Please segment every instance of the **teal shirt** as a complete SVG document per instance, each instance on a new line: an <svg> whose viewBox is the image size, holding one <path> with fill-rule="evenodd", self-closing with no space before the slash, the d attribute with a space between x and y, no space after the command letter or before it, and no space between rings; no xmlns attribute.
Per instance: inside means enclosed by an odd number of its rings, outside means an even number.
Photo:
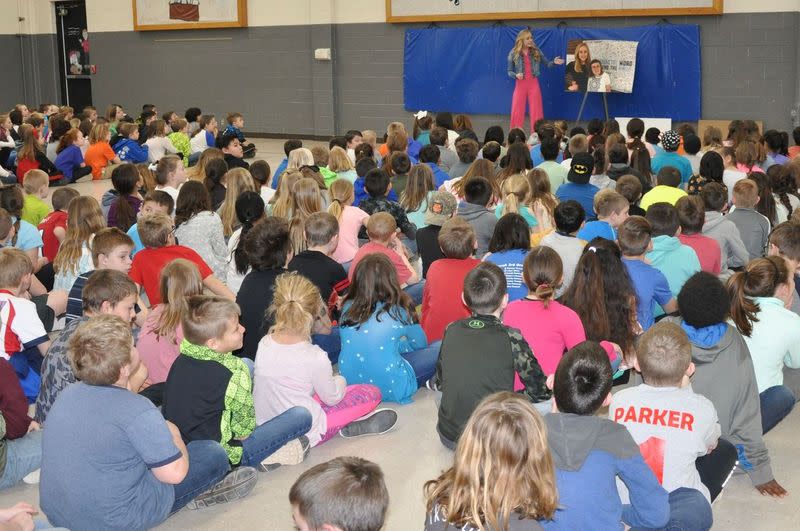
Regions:
<svg viewBox="0 0 800 531"><path fill-rule="evenodd" d="M519 205L519 213L525 220L528 224L528 226L532 228L537 226L538 222L528 207L524 205ZM504 209L504 205L500 203L495 210L495 214L498 219L503 216Z"/></svg>
<svg viewBox="0 0 800 531"><path fill-rule="evenodd" d="M794 368L800 368L800 316L785 308L783 301L775 297L755 297L751 299L760 307L757 313L758 321L753 323L753 330L750 337L744 337L752 358L759 394L772 387L783 384L783 366Z"/></svg>
<svg viewBox="0 0 800 531"><path fill-rule="evenodd" d="M653 248L645 257L650 261L651 265L660 271L666 278L673 296L676 297L687 280L693 275L701 270L700 262L695 252L691 247L681 244L677 237L663 235L652 238ZM654 315L658 316L663 314L661 307L656 305Z"/></svg>

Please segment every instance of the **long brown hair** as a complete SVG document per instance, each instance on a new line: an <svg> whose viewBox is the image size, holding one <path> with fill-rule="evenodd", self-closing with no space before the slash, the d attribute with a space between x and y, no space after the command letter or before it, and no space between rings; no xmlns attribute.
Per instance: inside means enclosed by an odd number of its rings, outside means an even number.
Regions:
<svg viewBox="0 0 800 531"><path fill-rule="evenodd" d="M79 196L70 201L68 208L67 229L65 238L60 247L53 264L55 271L63 274L70 273L78 274L78 263L82 254L83 246L88 243L94 234L101 229L106 227L106 221L99 204L93 196Z"/></svg>
<svg viewBox="0 0 800 531"><path fill-rule="evenodd" d="M18 159L21 160L35 161L37 153L41 153L38 141L35 135L35 128L29 124L24 124L19 127L18 133L22 141L22 146L18 152Z"/></svg>
<svg viewBox="0 0 800 531"><path fill-rule="evenodd" d="M743 271L734 273L728 280L727 287L731 300L731 318L742 335L749 337L753 332L753 323L760 321L757 316L760 309L759 304L752 300L752 297L774 297L777 287L788 282L791 273L784 259L777 256L754 259L746 265Z"/></svg>
<svg viewBox="0 0 800 531"><path fill-rule="evenodd" d="M367 322L375 312L378 321L384 313L390 318L411 324L417 322L416 310L413 302L409 295L404 292L400 286L394 266L386 255L379 253L373 253L367 255L356 265L349 290L344 299L343 305L349 305L342 317L342 326L359 326Z"/></svg>
<svg viewBox="0 0 800 531"><path fill-rule="evenodd" d="M175 217L175 228L188 221L196 215L202 212L211 210L211 203L209 194L204 184L197 181L188 181L181 186L176 204Z"/></svg>
<svg viewBox="0 0 800 531"><path fill-rule="evenodd" d="M408 175L406 186L400 198L400 205L408 212L413 212L418 210L426 199L429 192L434 191L434 184L432 170L427 164L417 164L413 166Z"/></svg>
<svg viewBox="0 0 800 531"><path fill-rule="evenodd" d="M552 218L555 207L559 204L557 198L553 195L548 175L543 169L535 168L527 172L527 178L530 188L530 201L528 205L531 210L538 201L548 212Z"/></svg>
<svg viewBox="0 0 800 531"><path fill-rule="evenodd" d="M57 153L61 153L63 150L72 145L77 141L80 130L76 128L70 128L67 132L63 134L59 140L59 143L56 150Z"/></svg>
<svg viewBox="0 0 800 531"><path fill-rule="evenodd" d="M510 518L539 519L551 519L558 505L558 495L552 458L548 447L546 426L541 416L525 398L510 392L502 392L487 396L481 401L470 417L456 447L453 466L434 480L428 481L423 488L428 512L440 511L449 523L459 528L473 526L481 530L508 531Z"/></svg>
<svg viewBox="0 0 800 531"><path fill-rule="evenodd" d="M304 224L306 219L312 214L323 210L323 199L315 179L305 177L296 182L292 189L292 205L290 225L290 236L294 253L297 254L307 249L307 244L304 234Z"/></svg>
<svg viewBox="0 0 800 531"><path fill-rule="evenodd" d="M125 233L136 221L137 213L128 201L128 196L136 195L138 193L136 188L140 178L140 175L136 167L132 164L121 164L114 169L111 175L112 185L119 195L115 201L116 213L117 217L115 226Z"/></svg>
<svg viewBox="0 0 800 531"><path fill-rule="evenodd" d="M538 246L529 252L524 261L523 279L530 293L543 303L544 308L548 307L549 303L554 299L556 290L561 285L563 278L563 264L559 255L552 248L545 246Z"/></svg>
<svg viewBox="0 0 800 531"><path fill-rule="evenodd" d="M226 196L219 210L219 214L223 224L224 237L228 238L234 232L237 222L235 207L235 203L241 193L245 191L256 191L255 183L249 171L243 168L232 168L225 175Z"/></svg>
<svg viewBox="0 0 800 531"><path fill-rule="evenodd" d="M475 159L471 164L462 178L454 183L451 190L460 198L464 198L464 189L468 181L474 177L484 177L490 184L495 198L500 197L500 187L495 173L494 164L490 161L486 159Z"/></svg>
<svg viewBox="0 0 800 531"><path fill-rule="evenodd" d="M189 297L203 294L203 282L198 269L194 263L184 259L175 259L163 268L160 275L159 288L162 311L158 321L151 331L156 334L158 341L162 337L166 338L174 344L176 340L176 330L186 312L186 302Z"/></svg>

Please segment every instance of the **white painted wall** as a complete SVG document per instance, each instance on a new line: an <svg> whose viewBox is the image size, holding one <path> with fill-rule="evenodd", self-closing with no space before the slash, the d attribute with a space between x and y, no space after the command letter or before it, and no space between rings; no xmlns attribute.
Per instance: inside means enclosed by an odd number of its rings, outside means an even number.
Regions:
<svg viewBox="0 0 800 531"><path fill-rule="evenodd" d="M373 23L385 21L385 0L248 0L248 20L250 26L277 26L315 24ZM34 34L55 32L53 0L0 0L0 34L15 34L19 33ZM131 0L87 0L88 28L93 32L132 31L133 25ZM758 2L751 0L725 0L725 13L775 12L800 11L800 0L765 0ZM16 22L19 15L26 19L20 23Z"/></svg>

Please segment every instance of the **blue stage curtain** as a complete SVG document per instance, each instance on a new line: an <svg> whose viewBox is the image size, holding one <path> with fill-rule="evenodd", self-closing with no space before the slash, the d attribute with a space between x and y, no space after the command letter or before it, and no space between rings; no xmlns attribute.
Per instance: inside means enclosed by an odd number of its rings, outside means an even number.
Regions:
<svg viewBox="0 0 800 531"><path fill-rule="evenodd" d="M507 54L513 46L516 35L523 27L493 26L478 28L438 28L406 30L404 57L404 105L407 110L451 111L472 114L509 114L514 82L507 74ZM560 55L564 59L567 41L574 39L601 39L638 41L637 62L633 92L629 94L615 93L608 94L609 113L613 116L668 117L678 121L695 121L701 118L700 26L664 24L614 29L570 28L534 29L534 40L549 60ZM583 95L563 91L564 66L542 67L540 80L545 117L575 119ZM603 116L600 96L590 94L583 118Z"/></svg>

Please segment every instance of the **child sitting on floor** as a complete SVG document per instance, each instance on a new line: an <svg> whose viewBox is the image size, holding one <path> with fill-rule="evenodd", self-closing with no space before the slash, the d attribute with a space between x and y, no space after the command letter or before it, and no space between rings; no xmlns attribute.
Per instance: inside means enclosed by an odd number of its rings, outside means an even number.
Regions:
<svg viewBox="0 0 800 531"><path fill-rule="evenodd" d="M392 184L389 176L384 170L374 169L368 172L365 177L365 188L369 196L359 204L359 208L371 215L380 212L388 212L394 219L397 226L409 241L415 241L416 226L408 220L406 212L400 204L396 201L390 200L387 196L392 189ZM366 229L361 229L360 238L365 238L367 235Z"/></svg>
<svg viewBox="0 0 800 531"><path fill-rule="evenodd" d="M447 448L454 449L463 429L478 403L491 393L516 390L515 382L518 374L524 396L546 412L550 409L550 393L545 384L546 377L534 355L519 330L502 324L500 318L508 302L503 273L496 265L484 262L468 273L463 284L463 299L472 315L448 326L443 339L435 379L430 386L442 391L437 427L440 440Z"/></svg>
<svg viewBox="0 0 800 531"><path fill-rule="evenodd" d="M426 505L425 531L446 531L452 529L472 530L481 527L485 529L534 530L542 529L536 520L552 519L559 504L552 457L548 448L546 427L541 416L524 397L508 392L500 392L488 396L481 401L468 421L455 452L453 466L433 480L426 482L424 489Z"/></svg>
<svg viewBox="0 0 800 531"><path fill-rule="evenodd" d="M701 269L718 276L721 270L721 254L719 242L702 234L702 228L705 221L705 214L701 197L695 196L687 196L679 199L676 204L676 208L681 229L678 238L682 244L692 248L695 252L700 263Z"/></svg>
<svg viewBox="0 0 800 531"><path fill-rule="evenodd" d="M423 292L420 323L429 342L437 341L441 339L447 326L460 319L468 317L470 313L460 297L467 274L481 262L472 257L476 244L475 234L471 226L461 218L452 218L444 223L438 237L438 243L445 257L434 262L428 271L428 275Z"/></svg>
<svg viewBox="0 0 800 531"><path fill-rule="evenodd" d="M183 339L181 320L186 312L186 300L192 296L203 294L203 284L198 269L193 263L183 259L176 259L165 266L161 272L160 287L161 303L151 309L141 329L136 346L143 364L147 369L149 384L157 384L166 381L171 366L180 354L180 345Z"/></svg>
<svg viewBox="0 0 800 531"><path fill-rule="evenodd" d="M706 183L699 195L703 200L705 212L705 221L703 225L702 234L711 238L718 242L721 252L721 269L725 276L731 275L729 269L740 269L751 259L743 242L737 226L724 215L728 205L727 193L724 185L714 182Z"/></svg>
<svg viewBox="0 0 800 531"><path fill-rule="evenodd" d="M545 529L585 529L622 530L624 525L633 527L660 528L667 524L670 514L668 495L644 460L638 447L627 429L609 420L597 416L597 411L611 401L612 371L606 355L599 343L586 341L574 347L563 356L555 373L553 392L556 412L545 415L549 446L554 461L559 498L559 508L551 520L541 522ZM629 491L630 504L623 505L618 494L615 481L618 476Z"/></svg>
<svg viewBox="0 0 800 531"><path fill-rule="evenodd" d="M296 527L301 530L319 530L328 529L376 531L382 529L389 503L389 497L383 473L378 465L360 458L343 456L317 465L304 472L293 484L289 493L289 500L292 507L292 515Z"/></svg>
<svg viewBox="0 0 800 531"><path fill-rule="evenodd" d="M134 164L121 164L112 171L111 179L114 189L119 195L110 206L107 215L107 223L109 227L116 227L126 233L135 223L143 201L139 193L140 175Z"/></svg>
<svg viewBox="0 0 800 531"><path fill-rule="evenodd" d="M353 206L354 196L354 188L352 183L345 179L337 179L330 185L329 190L331 201L327 211L337 219L339 228L338 239L338 244L332 256L333 259L342 264L345 270L349 270L352 261L358 249L358 235L362 226L366 224L370 215L357 207Z"/></svg>
<svg viewBox="0 0 800 531"><path fill-rule="evenodd" d="M372 413L381 401L381 393L377 386L366 384L348 386L344 376L334 374L327 353L310 343L313 323L327 312L319 291L307 278L295 273L287 273L277 278L272 305L269 310L274 323L269 332L260 342L255 361L254 399L257 423L270 421L292 406L302 406L310 411L313 419L311 429L307 436L312 447L333 437L338 433L344 437L386 433L397 422L397 413L391 410L383 410Z"/></svg>
<svg viewBox="0 0 800 531"><path fill-rule="evenodd" d="M103 269L92 274L82 291L82 311L80 316L70 321L51 344L42 364L42 384L36 402L35 420L44 425L47 416L60 393L69 385L77 380L67 354L69 341L79 326L84 323L91 317L103 314L115 315L129 323L134 319L137 297L135 284L122 272L111 269ZM147 377L147 368L141 365L136 373L130 375L129 389L137 393Z"/></svg>
<svg viewBox="0 0 800 531"><path fill-rule="evenodd" d="M495 264L502 269L506 277L509 302L520 299L527 294L527 289L524 284L522 272L524 259L531 247L531 236L528 225L523 216L515 213L507 213L499 219L489 245L489 252L481 259Z"/></svg>
<svg viewBox="0 0 800 531"><path fill-rule="evenodd" d="M122 162L129 162L135 164L148 162L149 156L149 149L148 145L140 145L139 140L140 137L137 125L132 123L123 123L118 127L118 132L121 137L113 147L116 154Z"/></svg>
<svg viewBox="0 0 800 531"><path fill-rule="evenodd" d="M456 215L464 219L471 224L475 232L477 243L475 256L480 259L485 255L498 220L494 213L487 208L493 202L493 193L491 185L485 177L473 177L464 185L464 200L458 206Z"/></svg>
<svg viewBox="0 0 800 531"><path fill-rule="evenodd" d="M64 187L55 190L52 197L53 211L41 221L38 228L41 232L43 241L42 254L51 264L54 261L60 247L66 236L68 213L68 206L71 200L79 196L79 192L73 188L69 187Z"/></svg>
<svg viewBox="0 0 800 531"><path fill-rule="evenodd" d="M733 203L735 207L724 217L735 224L751 260L764 256L771 228L770 220L756 210L756 205L760 203L758 185L753 179L742 179L735 184L733 190Z"/></svg>
<svg viewBox="0 0 800 531"><path fill-rule="evenodd" d="M172 218L174 214L174 210L175 202L171 195L164 191L155 190L148 193L144 198L141 208L137 217L137 223L131 226L127 233L132 240L134 245L131 255L131 258L140 251L144 249L138 230L138 219L151 214L160 213L164 214Z"/></svg>
<svg viewBox="0 0 800 531"><path fill-rule="evenodd" d="M27 172L23 178L23 187L25 194L21 219L36 227L52 210L43 200L47 199L49 192L49 176L42 170L35 169Z"/></svg>
<svg viewBox="0 0 800 531"><path fill-rule="evenodd" d="M556 291L556 299L564 294L569 287L575 275L576 268L587 242L577 237L579 230L584 226L585 214L583 207L576 200L568 200L558 204L554 210L554 218L556 230L544 236L541 240L541 245L549 247L556 251L561 259L563 267L563 277L562 284Z"/></svg>
<svg viewBox="0 0 800 531"><path fill-rule="evenodd" d="M639 447L646 462L662 485L669 493L670 515L669 528L708 530L712 524L711 500L708 488L702 483L695 464L696 459L709 453L716 447L721 432L714 406L708 399L694 392L689 381L695 369L691 360L692 348L686 333L675 323L662 322L655 325L639 338L634 366L642 374L645 383L625 389L615 394L609 406L608 418L626 427Z"/></svg>
<svg viewBox="0 0 800 531"><path fill-rule="evenodd" d="M597 216L596 220L587 222L577 233L577 237L588 242L597 237L602 237L609 240L615 240L617 235L617 229L629 216L630 204L626 198L614 190L608 189L604 189L595 194L593 201L594 209Z"/></svg>
<svg viewBox="0 0 800 531"><path fill-rule="evenodd" d="M39 480L31 481L34 477L27 477L41 467L41 440L42 434L40 424L28 416L29 404L13 367L4 359L0 358L0 453L3 457L0 467L0 491L13 486L21 480L35 482Z"/></svg>
<svg viewBox="0 0 800 531"><path fill-rule="evenodd" d="M144 289L151 307L161 303L159 288L161 271L168 263L177 258L184 258L195 264L203 277L204 286L217 295L233 300L235 296L219 279L214 276L211 269L193 249L175 244L173 221L165 214L157 213L145 217L140 220L138 228L142 241L146 248L135 255L129 274L136 284Z"/></svg>
<svg viewBox="0 0 800 531"><path fill-rule="evenodd" d="M655 304L659 304L665 314L675 312L677 305L665 275L646 261L646 253L652 249L652 229L649 223L645 218L634 216L626 220L619 228L618 241L622 256L622 261L627 270L636 293L636 311L639 324L644 331L650 328L654 322Z"/></svg>
<svg viewBox="0 0 800 531"><path fill-rule="evenodd" d="M439 350L439 342L429 345L424 332L417 322L416 310L411 299L401 288L390 259L382 253L373 253L367 255L351 269L352 283L343 303L340 324L342 348L339 360L339 372L351 383L371 383L379 386L384 400L409 404L413 395L434 373Z"/></svg>
<svg viewBox="0 0 800 531"><path fill-rule="evenodd" d="M185 442L208 440L219 442L225 450L231 465L257 468L266 472L275 464L296 464L302 462L308 451L308 439L304 437L311 427L312 415L303 407L292 407L270 421L257 426L252 391L252 366L230 353L241 348L244 329L239 323L239 308L234 302L217 297L194 296L188 299L185 313L182 319L184 338L180 345L181 354L172 365L165 385L163 410L166 418L175 423Z"/></svg>
<svg viewBox="0 0 800 531"><path fill-rule="evenodd" d="M99 204L93 196L80 196L69 203L66 235L53 263L55 274L54 289L69 291L78 276L92 269L91 246L95 233L106 227L106 221Z"/></svg>

